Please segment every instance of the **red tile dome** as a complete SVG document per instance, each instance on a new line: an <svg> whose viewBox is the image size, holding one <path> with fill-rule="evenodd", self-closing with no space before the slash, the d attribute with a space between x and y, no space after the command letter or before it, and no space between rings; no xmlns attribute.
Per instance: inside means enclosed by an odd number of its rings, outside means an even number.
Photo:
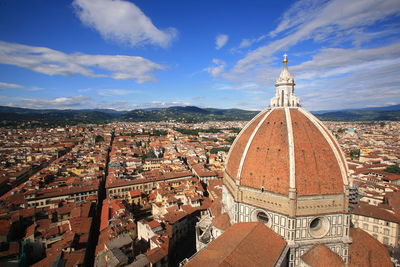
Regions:
<svg viewBox="0 0 400 267"><path fill-rule="evenodd" d="M344 194L348 181L348 170L344 156L336 140L325 126L314 116L300 107L276 107L262 111L251 121L245 127L238 136L230 150L226 166L226 176L234 181L237 185L288 196L290 190L295 191L297 196Z"/></svg>

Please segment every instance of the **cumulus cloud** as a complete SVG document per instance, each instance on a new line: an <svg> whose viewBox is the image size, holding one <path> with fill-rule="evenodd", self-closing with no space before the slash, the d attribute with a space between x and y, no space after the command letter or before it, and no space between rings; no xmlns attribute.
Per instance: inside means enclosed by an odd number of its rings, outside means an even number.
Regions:
<svg viewBox="0 0 400 267"><path fill-rule="evenodd" d="M177 33L176 29L170 28L163 30L158 29L152 22L134 3L122 0L74 0L73 5L76 14L83 24L96 30L105 39L127 44L131 46L149 44L158 45L162 47L168 46L172 40L176 37Z"/></svg>
<svg viewBox="0 0 400 267"><path fill-rule="evenodd" d="M225 46L229 39L229 36L225 34L220 34L216 37L215 44L217 50L218 50L224 46Z"/></svg>
<svg viewBox="0 0 400 267"><path fill-rule="evenodd" d="M69 76L79 74L90 77L109 77L115 79L136 79L137 83L141 83L155 80L152 72L159 69L164 69L164 67L147 59L137 56L111 55L93 55L78 53L67 54L59 51L44 47L38 47L0 41L0 64L5 64L17 66L29 69L41 73L49 75L60 75ZM100 69L106 72L99 73L95 69Z"/></svg>

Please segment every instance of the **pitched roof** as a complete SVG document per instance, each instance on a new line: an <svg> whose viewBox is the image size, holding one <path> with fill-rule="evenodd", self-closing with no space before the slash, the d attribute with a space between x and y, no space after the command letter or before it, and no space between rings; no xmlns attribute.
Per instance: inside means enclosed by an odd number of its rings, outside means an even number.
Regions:
<svg viewBox="0 0 400 267"><path fill-rule="evenodd" d="M152 249L147 252L146 253L147 258L149 261L150 262L154 264L158 262L162 259L166 257L169 254L163 249L158 247L153 249Z"/></svg>
<svg viewBox="0 0 400 267"><path fill-rule="evenodd" d="M353 210L353 214L357 215L368 216L366 217L376 218L391 222L400 223L400 217L395 214L395 213L381 207L379 207L362 202L360 202Z"/></svg>
<svg viewBox="0 0 400 267"><path fill-rule="evenodd" d="M312 267L329 267L334 266L338 267L340 266L344 266L344 263L341 257L330 249L324 245L320 244L315 246L310 249L304 254L300 258L307 264Z"/></svg>
<svg viewBox="0 0 400 267"><path fill-rule="evenodd" d="M216 227L221 230L225 230L229 228L231 226L230 219L229 215L226 213L224 213L217 216L212 220L212 224Z"/></svg>
<svg viewBox="0 0 400 267"><path fill-rule="evenodd" d="M377 240L361 229L357 228L350 228L350 235L353 241L349 248L349 267L372 267L376 266L383 267L391 267L394 265L391 261L390 256L386 247Z"/></svg>
<svg viewBox="0 0 400 267"><path fill-rule="evenodd" d="M230 227L225 232L197 254L185 265L186 267L201 266L215 267L220 266L227 266L248 267L250 262L254 266L272 266L277 262L281 255L285 251L286 241L280 236L263 224L259 222L249 222L247 223L237 223ZM268 246L265 245L266 240L268 240Z"/></svg>

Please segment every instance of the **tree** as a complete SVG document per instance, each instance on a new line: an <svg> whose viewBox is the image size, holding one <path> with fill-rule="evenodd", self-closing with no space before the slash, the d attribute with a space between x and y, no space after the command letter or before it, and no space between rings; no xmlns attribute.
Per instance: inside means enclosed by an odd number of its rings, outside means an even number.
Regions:
<svg viewBox="0 0 400 267"><path fill-rule="evenodd" d="M220 151L223 151L228 152L229 150L229 148L227 147L215 147L211 149L210 152L212 154L217 154L219 150Z"/></svg>
<svg viewBox="0 0 400 267"><path fill-rule="evenodd" d="M400 174L400 165L392 165L388 167L384 170L387 172L396 174Z"/></svg>
<svg viewBox="0 0 400 267"><path fill-rule="evenodd" d="M227 137L229 138L225 139L225 141L231 143L232 144L236 138L237 137Z"/></svg>
<svg viewBox="0 0 400 267"><path fill-rule="evenodd" d="M98 143L99 142L103 142L104 141L104 137L100 135L97 135L95 138L95 142Z"/></svg>
<svg viewBox="0 0 400 267"><path fill-rule="evenodd" d="M360 149L354 149L350 151L349 154L350 158L353 160L355 158L357 158L357 160L360 156Z"/></svg>

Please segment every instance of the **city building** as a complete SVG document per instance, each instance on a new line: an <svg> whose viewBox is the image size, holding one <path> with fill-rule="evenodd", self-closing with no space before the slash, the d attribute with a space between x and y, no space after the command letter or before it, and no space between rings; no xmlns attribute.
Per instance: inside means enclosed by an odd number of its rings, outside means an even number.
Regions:
<svg viewBox="0 0 400 267"><path fill-rule="evenodd" d="M373 205L364 202L360 202L352 211L352 221L355 227L362 229L367 232L378 240L385 245L395 247L399 247L400 222L400 218L394 211Z"/></svg>

